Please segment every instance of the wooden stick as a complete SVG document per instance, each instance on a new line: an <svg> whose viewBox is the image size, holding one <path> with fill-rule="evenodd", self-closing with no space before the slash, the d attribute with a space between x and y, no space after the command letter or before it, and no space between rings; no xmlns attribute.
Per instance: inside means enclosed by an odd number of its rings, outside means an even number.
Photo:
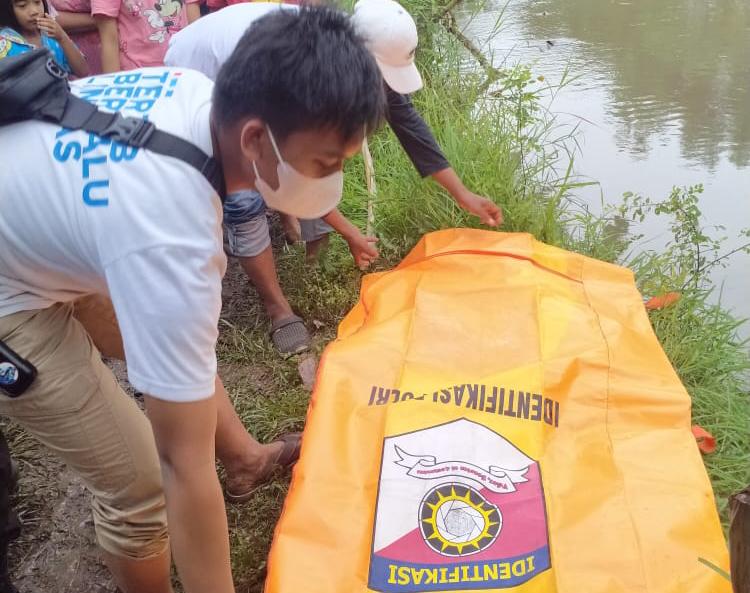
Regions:
<svg viewBox="0 0 750 593"><path fill-rule="evenodd" d="M365 137L362 146L362 153L364 161L366 182L368 191L367 212L367 217L366 236L374 236L375 217L374 212L374 203L377 192L373 160L370 152L367 138Z"/></svg>
<svg viewBox="0 0 750 593"><path fill-rule="evenodd" d="M446 6L442 9L442 15L444 15L449 12L453 10L462 0L450 0Z"/></svg>
<svg viewBox="0 0 750 593"><path fill-rule="evenodd" d="M731 574L734 593L747 593L750 589L750 486L747 489L732 497L730 507L731 511L730 542Z"/></svg>
<svg viewBox="0 0 750 593"><path fill-rule="evenodd" d="M481 50L461 31L453 14L448 7L442 14L440 20L447 31L454 35L485 70L490 81L494 81L501 76L502 72L493 66Z"/></svg>

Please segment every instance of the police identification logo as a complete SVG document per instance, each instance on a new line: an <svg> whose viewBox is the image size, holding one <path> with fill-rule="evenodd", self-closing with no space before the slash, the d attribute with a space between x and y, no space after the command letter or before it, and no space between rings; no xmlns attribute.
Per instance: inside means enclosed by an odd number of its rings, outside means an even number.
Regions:
<svg viewBox="0 0 750 593"><path fill-rule="evenodd" d="M525 455L507 440L487 427L465 419L406 434L385 438L378 494L368 588L386 593L411 593L435 591L496 589L518 586L550 568L545 502L538 463Z"/></svg>

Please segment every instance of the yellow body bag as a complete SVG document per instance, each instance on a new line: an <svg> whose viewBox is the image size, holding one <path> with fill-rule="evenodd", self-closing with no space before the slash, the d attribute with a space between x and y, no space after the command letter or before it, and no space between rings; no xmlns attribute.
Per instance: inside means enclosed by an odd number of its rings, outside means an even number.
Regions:
<svg viewBox="0 0 750 593"><path fill-rule="evenodd" d="M536 593L730 593L730 585L698 559L726 568L728 556L709 481L690 429L690 399L656 339L629 270L539 243L529 235L450 229L425 236L395 270L365 277L359 302L340 325L338 337L325 351L309 411L302 451L270 554L266 593L382 593L500 591Z"/></svg>

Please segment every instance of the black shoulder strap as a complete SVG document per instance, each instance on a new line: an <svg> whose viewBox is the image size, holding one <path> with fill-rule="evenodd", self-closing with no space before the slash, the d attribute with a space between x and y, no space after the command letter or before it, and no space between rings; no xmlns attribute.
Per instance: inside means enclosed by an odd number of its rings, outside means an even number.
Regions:
<svg viewBox="0 0 750 593"><path fill-rule="evenodd" d="M65 110L59 122L64 128L84 130L132 147L141 148L163 155L179 159L195 168L204 176L223 199L225 194L223 174L218 162L189 141L159 129L151 122L140 118L126 117L117 112L111 113L101 111L94 105L70 93Z"/></svg>
<svg viewBox="0 0 750 593"><path fill-rule="evenodd" d="M118 113L103 112L94 105L74 95L68 87L66 75L54 60L51 53L44 47L16 56L0 60L0 125L27 120L40 120L55 123L72 130L84 130L126 145L147 150L182 160L200 172L223 199L225 195L223 175L218 162L189 141L159 129L150 121L134 117L126 117Z"/></svg>

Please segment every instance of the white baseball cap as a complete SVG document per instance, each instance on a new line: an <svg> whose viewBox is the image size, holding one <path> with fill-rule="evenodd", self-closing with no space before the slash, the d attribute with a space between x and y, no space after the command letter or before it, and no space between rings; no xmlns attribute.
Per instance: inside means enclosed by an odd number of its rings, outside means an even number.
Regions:
<svg viewBox="0 0 750 593"><path fill-rule="evenodd" d="M421 77L414 63L414 56L418 42L417 27L411 15L395 0L359 0L354 6L353 22L358 33L364 37L368 49L374 56L386 83L396 92L406 94L419 90L423 85Z"/></svg>

